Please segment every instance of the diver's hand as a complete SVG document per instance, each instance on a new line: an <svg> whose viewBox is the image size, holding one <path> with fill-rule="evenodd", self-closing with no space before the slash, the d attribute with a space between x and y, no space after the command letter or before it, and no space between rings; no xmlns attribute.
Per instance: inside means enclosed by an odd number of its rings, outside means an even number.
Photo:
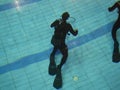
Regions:
<svg viewBox="0 0 120 90"><path fill-rule="evenodd" d="M75 33L75 37L78 33L78 30L76 28Z"/></svg>

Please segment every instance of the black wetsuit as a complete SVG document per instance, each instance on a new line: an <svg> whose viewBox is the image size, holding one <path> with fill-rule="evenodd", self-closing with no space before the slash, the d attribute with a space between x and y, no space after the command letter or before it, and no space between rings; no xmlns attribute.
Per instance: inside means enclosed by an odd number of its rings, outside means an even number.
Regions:
<svg viewBox="0 0 120 90"><path fill-rule="evenodd" d="M52 25L50 26L55 28L54 34L52 38L51 43L53 44L54 48L51 54L51 56L53 56L54 57L57 50L59 49L63 56L60 65L59 63L60 69L65 62L66 62L68 55L68 49L66 44L65 43L66 36L68 33L69 32L73 34L75 36L76 36L78 32L73 30L72 26L68 23L67 22L62 20L63 19L58 19L60 20L56 20L51 24Z"/></svg>
<svg viewBox="0 0 120 90"><path fill-rule="evenodd" d="M116 36L117 31L120 27L120 1L116 2L113 6L108 8L109 11L112 11L116 9L117 7L118 11L118 18L114 24L112 29L112 33L111 31L112 34L112 37L114 42L114 46L112 60L114 62L119 62L120 60L119 47L119 43Z"/></svg>
<svg viewBox="0 0 120 90"><path fill-rule="evenodd" d="M118 44L117 38L116 37L116 33L117 31L120 27L120 1L119 1L117 2L113 5L113 6L109 8L109 11L112 11L116 9L117 7L118 11L118 18L113 26L112 31L112 37L114 41L114 45L115 43Z"/></svg>

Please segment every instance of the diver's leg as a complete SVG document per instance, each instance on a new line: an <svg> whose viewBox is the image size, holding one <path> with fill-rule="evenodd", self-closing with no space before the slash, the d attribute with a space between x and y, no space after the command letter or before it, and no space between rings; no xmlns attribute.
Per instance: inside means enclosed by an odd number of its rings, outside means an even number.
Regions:
<svg viewBox="0 0 120 90"><path fill-rule="evenodd" d="M112 60L114 62L119 62L120 60L119 49L119 45L116 34L118 29L120 28L120 24L119 26L120 22L120 20L117 20L113 27L112 32L112 37L114 42L114 46Z"/></svg>
<svg viewBox="0 0 120 90"><path fill-rule="evenodd" d="M58 68L60 68L60 70L65 63L66 63L68 55L68 49L66 45L65 44L64 48L60 48L60 50L63 56L62 57L60 64L59 63Z"/></svg>
<svg viewBox="0 0 120 90"><path fill-rule="evenodd" d="M48 71L50 75L55 75L56 73L56 65L55 58L55 54L57 50L57 46L56 48L55 46L51 54L50 55L50 60L49 67L49 71Z"/></svg>
<svg viewBox="0 0 120 90"><path fill-rule="evenodd" d="M58 89L62 87L62 78L61 69L63 65L63 63L64 65L66 61L68 56L68 49L66 45L62 46L64 47L59 48L63 56L60 63L57 67L56 77L55 77L53 85L56 89Z"/></svg>
<svg viewBox="0 0 120 90"><path fill-rule="evenodd" d="M116 34L118 29L119 29L120 25L119 24L120 22L117 21L113 26L112 33L112 38L115 44L116 42L118 45L118 42Z"/></svg>

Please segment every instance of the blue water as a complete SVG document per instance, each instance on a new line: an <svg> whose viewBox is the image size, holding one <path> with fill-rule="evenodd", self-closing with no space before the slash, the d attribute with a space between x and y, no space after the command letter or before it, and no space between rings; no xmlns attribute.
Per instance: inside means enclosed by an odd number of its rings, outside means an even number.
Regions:
<svg viewBox="0 0 120 90"><path fill-rule="evenodd" d="M119 63L113 63L112 58L113 42L111 36L111 30L116 18L117 18L117 14L116 10L113 12L108 12L107 7L112 6L115 1L114 0L108 1L109 0L104 1L98 0L93 2L92 0L83 1L71 0L63 1L65 0L54 1L56 0L19 0L18 5L14 2L6 3L0 6L0 16L1 20L0 25L0 90L57 90L53 86L54 75L53 77L48 74L49 56L51 52L53 47L50 42L52 35L54 31L50 26L50 25L55 19L59 18L64 11L68 11L72 17L73 17L77 20L73 23L71 23L74 28L79 30L79 33L77 37L71 35L67 36L66 40L69 50L69 54L68 59L66 63L62 68L63 82L63 87L59 90L120 90L120 85L119 77L120 72L119 70L120 66ZM57 65L59 63L62 55L58 52L55 57ZM78 78L78 80L74 80L74 76Z"/></svg>
<svg viewBox="0 0 120 90"><path fill-rule="evenodd" d="M21 59L16 61L16 62L8 64L4 66L0 67L0 74L11 71L11 70L15 70L21 68L22 68L30 64L42 61L43 60L49 59L49 56L48 56L50 53L52 48L51 48L47 50L46 51L35 54L28 56L25 57ZM111 30L111 26L113 25L113 21L112 23L110 23L96 30L95 31L83 36L77 38L68 42L69 49L76 48L74 47L79 47L79 46L84 44L90 41L100 37L110 32ZM105 29L108 27L108 30Z"/></svg>

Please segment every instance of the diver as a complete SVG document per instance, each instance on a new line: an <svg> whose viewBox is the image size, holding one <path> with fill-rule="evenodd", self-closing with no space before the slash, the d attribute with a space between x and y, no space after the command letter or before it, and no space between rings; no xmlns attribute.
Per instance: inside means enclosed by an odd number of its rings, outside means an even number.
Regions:
<svg viewBox="0 0 120 90"><path fill-rule="evenodd" d="M56 29L54 31L54 35L52 37L51 42L54 47L53 50L50 55L50 59L49 70L49 74L51 75L55 75L56 73L56 78L62 78L60 77L61 75L61 69L62 67L65 63L67 59L68 55L68 48L65 42L66 36L69 32L70 33L75 36L78 34L78 30L74 30L71 25L71 24L67 22L67 21L70 16L71 15L67 12L65 12L62 14L62 18L60 19L55 20L51 25L51 29L52 28ZM58 50L61 52L62 56L62 58L60 64L56 66L55 59L55 55L57 51ZM58 85L56 85L56 79L54 82L55 85L53 86L57 88L61 87L62 83L62 81L59 81ZM59 72L59 76L58 74Z"/></svg>
<svg viewBox="0 0 120 90"><path fill-rule="evenodd" d="M115 10L117 7L118 11L118 18L114 24L112 30L111 34L112 32L112 38L114 42L114 46L112 60L114 62L119 62L120 60L119 47L119 43L116 36L117 31L120 27L120 1L117 1L113 6L108 8L108 9L110 12Z"/></svg>

